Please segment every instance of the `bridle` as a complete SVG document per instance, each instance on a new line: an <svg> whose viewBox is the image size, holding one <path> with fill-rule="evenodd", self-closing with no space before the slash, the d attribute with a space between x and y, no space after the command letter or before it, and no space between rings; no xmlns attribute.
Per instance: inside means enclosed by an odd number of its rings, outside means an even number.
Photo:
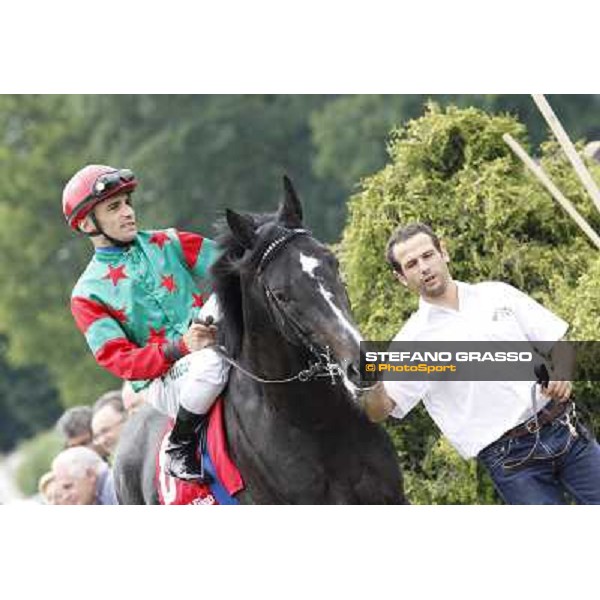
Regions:
<svg viewBox="0 0 600 600"><path fill-rule="evenodd" d="M290 383L295 381L304 382L322 378L330 378L332 386L336 384L336 378L343 378L343 368L332 359L329 346L321 347L314 345L304 331L301 325L292 316L288 314L278 301L274 293L264 281L263 275L265 270L273 260L292 240L301 235L311 236L311 231L300 228L294 229L285 229L266 247L259 261L256 273L269 304L284 336L291 344L308 350L311 356L308 367L289 377L280 379L267 379L259 376L242 367L239 362L228 356L226 349L222 346L214 346L220 355L232 366L248 377L257 382L271 384L281 384Z"/></svg>

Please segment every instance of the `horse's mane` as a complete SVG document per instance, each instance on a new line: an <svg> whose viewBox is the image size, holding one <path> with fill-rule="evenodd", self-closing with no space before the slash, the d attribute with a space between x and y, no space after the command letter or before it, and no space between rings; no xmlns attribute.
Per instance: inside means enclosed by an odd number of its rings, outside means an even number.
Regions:
<svg viewBox="0 0 600 600"><path fill-rule="evenodd" d="M252 265L257 254L257 250L264 246L264 242L257 244L255 251L249 252L240 244L231 231L225 219L221 218L215 225L216 235L215 240L221 254L212 266L211 270L213 289L217 296L222 314L222 320L219 325L219 343L223 345L231 357L238 357L241 351L242 335L244 327L242 304L241 275L244 270ZM250 214L258 228L271 223L275 223L277 219L277 213Z"/></svg>

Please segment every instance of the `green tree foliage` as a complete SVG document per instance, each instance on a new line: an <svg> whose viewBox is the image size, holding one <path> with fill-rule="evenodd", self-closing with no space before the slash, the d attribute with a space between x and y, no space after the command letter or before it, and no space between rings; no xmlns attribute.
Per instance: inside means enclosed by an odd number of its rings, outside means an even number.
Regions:
<svg viewBox="0 0 600 600"><path fill-rule="evenodd" d="M316 235L332 241L339 234L342 199L333 186L318 179L311 170L312 143L309 116L329 101L329 97L292 95L208 95L204 96L103 96L85 97L80 100L91 119L99 123L90 140L90 147L107 162L128 165L142 177L137 205L143 209L143 220L153 226L175 226L212 233L211 225L228 207L253 211L270 211L281 195L281 178L286 172L302 192L308 219L313 223Z"/></svg>
<svg viewBox="0 0 600 600"><path fill-rule="evenodd" d="M367 338L390 340L416 307L417 299L394 281L384 260L386 241L398 225L416 221L428 222L447 243L451 259L451 271L456 279L466 281L501 280L512 284L548 305L561 284L566 290L582 281L596 252L571 220L528 173L502 140L503 133L510 133L528 147L524 126L513 117L506 115L493 116L475 108L440 107L431 103L425 115L393 131L389 148L390 161L382 170L363 180L362 190L350 200L350 217L339 249L355 314ZM459 466L458 457L446 447L433 442L436 434L430 421L424 419L421 411L393 430L399 453L409 472L408 479L420 498L449 501L487 501L494 496L479 477L466 493L462 482L476 468ZM569 164L553 143L543 145L543 163L557 184L596 228L600 225L598 217ZM414 479L429 475L436 479L427 483ZM411 445L417 437L427 441L418 445Z"/></svg>
<svg viewBox="0 0 600 600"><path fill-rule="evenodd" d="M95 366L83 338L75 329L69 310L70 292L78 274L84 267L89 249L66 228L61 209L61 195L64 184L87 157L80 149L87 144L89 125L74 98L66 96L1 96L0 101L0 180L0 277L3 292L0 301L0 329L10 334L10 357L21 364L45 364L59 385L63 402L67 405L90 402L115 381Z"/></svg>
<svg viewBox="0 0 600 600"><path fill-rule="evenodd" d="M427 97L420 95L352 95L337 98L312 114L311 121L314 142L317 150L314 160L314 171L323 178L334 180L347 191L352 190L362 177L382 167L386 159L386 143L389 133L395 126L421 114Z"/></svg>
<svg viewBox="0 0 600 600"><path fill-rule="evenodd" d="M0 452L7 452L12 450L18 441L50 426L57 420L62 411L57 391L53 386L46 368L39 365L34 365L18 368L11 366L6 359L8 341L6 336L0 335Z"/></svg>
<svg viewBox="0 0 600 600"><path fill-rule="evenodd" d="M331 179L339 184L347 194L355 191L355 187L361 178L383 167L387 158L386 149L389 131L421 115L427 102L432 99L442 107L449 104L464 108L472 106L490 113L510 113L526 126L533 147L537 147L547 136L547 125L529 95L353 95L339 97L328 103L312 115L311 122L316 148L314 163L315 172L322 177ZM600 109L600 95L550 95L548 99L573 139L599 139L600 133L597 116Z"/></svg>
<svg viewBox="0 0 600 600"><path fill-rule="evenodd" d="M45 473L50 470L52 461L62 448L60 438L54 430L49 430L39 434L20 445L19 450L21 456L21 460L18 466L16 474L16 482L19 488L24 495L29 496L37 493L37 488L40 477Z"/></svg>
<svg viewBox="0 0 600 600"><path fill-rule="evenodd" d="M600 258L596 252L588 270L582 274L575 285L569 286L562 282L557 282L557 292L549 300L549 305L566 319L571 324L568 339L578 341L595 341L600 339ZM578 406L587 424L591 424L596 432L600 431L600 384L596 381L585 381L585 373L594 373L588 376L589 380L598 373L597 351L591 352L585 351L580 354L578 363L581 370L580 380L574 383L574 393L577 399Z"/></svg>
<svg viewBox="0 0 600 600"><path fill-rule="evenodd" d="M451 98L451 101L463 107L472 105L492 113L509 112L526 126L532 145L537 147L549 137L549 127L529 95L495 95L473 96L467 95ZM600 95L583 95L571 94L569 95L546 95L548 100L572 139L579 139L583 138L591 140L600 138L600 124L597 116L600 109Z"/></svg>

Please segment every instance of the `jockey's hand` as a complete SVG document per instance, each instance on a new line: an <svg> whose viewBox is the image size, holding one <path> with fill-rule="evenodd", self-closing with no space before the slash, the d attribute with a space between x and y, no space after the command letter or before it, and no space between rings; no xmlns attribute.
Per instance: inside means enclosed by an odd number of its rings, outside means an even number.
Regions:
<svg viewBox="0 0 600 600"><path fill-rule="evenodd" d="M190 325L188 330L183 337L183 341L190 352L197 351L209 346L214 345L216 341L217 326L213 325L208 325L199 322L195 322Z"/></svg>
<svg viewBox="0 0 600 600"><path fill-rule="evenodd" d="M572 384L570 381L558 380L551 380L546 388L542 388L542 393L543 395L559 402L567 402L571 396Z"/></svg>

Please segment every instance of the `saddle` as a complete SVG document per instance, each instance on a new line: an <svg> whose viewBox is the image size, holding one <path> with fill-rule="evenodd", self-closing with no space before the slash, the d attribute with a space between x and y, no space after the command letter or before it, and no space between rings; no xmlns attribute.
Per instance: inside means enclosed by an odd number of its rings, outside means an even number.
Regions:
<svg viewBox="0 0 600 600"><path fill-rule="evenodd" d="M239 504L234 495L244 489L244 483L240 473L229 454L225 432L223 406L223 399L219 398L211 408L207 430L205 447L199 444L198 453L202 452L205 469L212 475L213 481L209 484L183 481L172 477L165 471L166 458L165 451L174 421L171 418L160 441L156 456L156 472L155 483L160 504L167 505L180 505L195 504L200 505Z"/></svg>

